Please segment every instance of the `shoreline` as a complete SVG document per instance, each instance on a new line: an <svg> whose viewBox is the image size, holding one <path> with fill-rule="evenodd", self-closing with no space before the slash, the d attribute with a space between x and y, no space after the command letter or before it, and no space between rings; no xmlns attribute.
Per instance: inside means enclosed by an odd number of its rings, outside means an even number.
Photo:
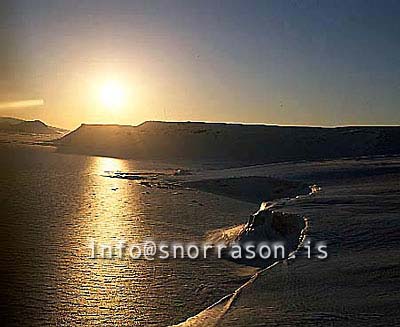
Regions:
<svg viewBox="0 0 400 327"><path fill-rule="evenodd" d="M264 200L268 200L270 205L270 210L278 206L286 205L289 202L301 200L311 196L321 189L315 185L309 185L303 182L280 179L269 177L253 176L231 177L207 179L196 179L197 176L191 174L180 176L172 176L167 174L147 173L134 173L118 172L116 176L112 171L110 176L103 176L114 178L131 180L133 179L140 184L150 187L159 187L164 188L170 186L172 189L189 188L218 196L228 197L235 200L244 201L250 203L260 203ZM180 323L168 326L174 327L203 326L215 326L239 296L242 290L250 286L258 277L278 264L294 260L296 254L301 248L306 236L309 226L306 217L300 217L304 222L304 227L301 229L296 249L290 252L287 258L274 261L269 264L265 267L259 268L247 281L232 292L226 295L197 314L188 318ZM250 194L249 190L253 188L253 193L261 193L267 186L269 197L254 202L254 194ZM221 229L221 231L232 229L241 230L240 226L246 227L246 223L241 225L228 226ZM241 263L235 262L241 266L252 267L252 264ZM148 177L152 177L149 181L145 181ZM166 182L166 186L159 186ZM247 192L242 193L244 187ZM284 210L277 211L284 214ZM224 260L232 261L225 258ZM210 231L207 234L214 232ZM217 314L218 318L214 315Z"/></svg>

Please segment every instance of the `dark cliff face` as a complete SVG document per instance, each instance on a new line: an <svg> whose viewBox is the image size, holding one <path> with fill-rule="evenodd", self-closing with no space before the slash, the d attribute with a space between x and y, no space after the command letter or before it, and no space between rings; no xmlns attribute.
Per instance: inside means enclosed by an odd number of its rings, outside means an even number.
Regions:
<svg viewBox="0 0 400 327"><path fill-rule="evenodd" d="M137 126L103 125L82 125L76 130L60 139L58 144L60 151L139 159L188 160L209 160L234 161L248 163L262 163L292 160L305 160L378 155L391 155L400 153L400 127L351 127L329 128L307 127L287 127L260 125L245 125L227 124L147 122Z"/></svg>

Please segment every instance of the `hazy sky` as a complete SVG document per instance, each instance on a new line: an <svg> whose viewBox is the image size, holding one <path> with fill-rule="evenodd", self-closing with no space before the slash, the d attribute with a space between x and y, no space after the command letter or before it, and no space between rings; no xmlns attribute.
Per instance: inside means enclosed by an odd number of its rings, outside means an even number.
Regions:
<svg viewBox="0 0 400 327"><path fill-rule="evenodd" d="M0 114L32 119L37 118L61 127L73 128L84 122L137 124L145 120L195 120L279 124L341 125L348 124L400 124L400 1L210 1L56 0L0 0L0 73ZM123 86L127 98L121 109L111 110L104 107L99 99L99 86L112 80ZM18 107L18 103L37 103L31 107Z"/></svg>

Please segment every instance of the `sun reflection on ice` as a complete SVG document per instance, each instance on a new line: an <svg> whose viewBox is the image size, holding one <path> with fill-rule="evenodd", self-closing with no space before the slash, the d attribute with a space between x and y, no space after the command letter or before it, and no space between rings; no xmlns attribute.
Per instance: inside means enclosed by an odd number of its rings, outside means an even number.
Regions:
<svg viewBox="0 0 400 327"><path fill-rule="evenodd" d="M120 171L128 171L130 162L121 159L98 157L90 157L87 168L89 173L81 194L81 209L77 218L78 232L72 236L80 242L78 255L73 257L69 277L75 281L75 288L70 292L75 292L76 307L84 325L88 325L99 317L117 325L119 317L114 316L115 308L126 309L124 313L128 318L130 311L126 300L134 298L139 291L132 281L143 279L144 269L142 262L125 260L91 259L89 251L89 244L93 239L99 247L101 244L116 245L122 240L138 242L143 240L150 231L143 225L142 216L143 208L140 189L126 180L105 177L109 174Z"/></svg>
<svg viewBox="0 0 400 327"><path fill-rule="evenodd" d="M120 172L126 170L127 170L128 166L127 161L122 159L113 158L105 157L95 157L94 168L95 172L99 174L103 174L110 175L116 172Z"/></svg>

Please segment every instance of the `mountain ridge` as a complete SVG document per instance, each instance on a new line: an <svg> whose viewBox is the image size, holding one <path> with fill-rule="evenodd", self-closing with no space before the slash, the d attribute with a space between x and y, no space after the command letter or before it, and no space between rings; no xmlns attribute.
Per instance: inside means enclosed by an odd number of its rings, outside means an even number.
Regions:
<svg viewBox="0 0 400 327"><path fill-rule="evenodd" d="M391 155L400 154L400 126L355 126L333 127L284 126L272 125L252 125L223 123L147 121L136 126L124 125L83 124L75 130L64 136L55 142L60 152L76 153L134 159L190 160L207 161L231 161L257 164L293 160L308 160L377 155Z"/></svg>
<svg viewBox="0 0 400 327"><path fill-rule="evenodd" d="M16 118L10 117L0 117L0 131L8 133L16 133L39 134L65 134L66 130L48 125L40 120L24 120Z"/></svg>

